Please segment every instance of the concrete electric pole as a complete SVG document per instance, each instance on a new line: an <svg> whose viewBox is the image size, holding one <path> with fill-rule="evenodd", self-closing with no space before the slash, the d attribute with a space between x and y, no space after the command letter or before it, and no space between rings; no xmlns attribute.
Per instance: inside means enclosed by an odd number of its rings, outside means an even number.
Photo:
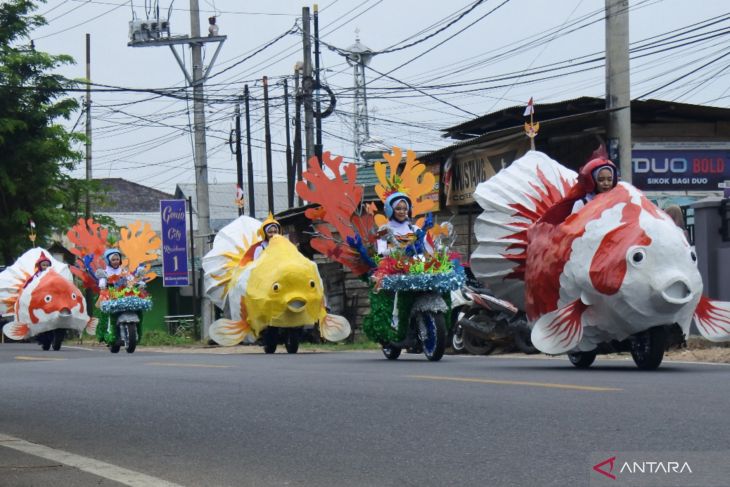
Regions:
<svg viewBox="0 0 730 487"><path fill-rule="evenodd" d="M310 157L315 154L314 147L313 93L314 81L312 75L313 69L311 55L310 11L308 7L302 7L303 53L303 72L302 85L304 116L305 146L305 167Z"/></svg>
<svg viewBox="0 0 730 487"><path fill-rule="evenodd" d="M609 156L613 161L618 163L622 180L631 183L632 179L631 143L631 115L629 45L629 0L605 0L606 22L606 108L611 110L608 115L608 150Z"/></svg>
<svg viewBox="0 0 730 487"><path fill-rule="evenodd" d="M165 45L169 46L187 81L193 89L194 159L196 186L196 208L198 216L198 250L192 258L194 267L196 254L199 262L202 262L202 257L210 248L209 240L212 235L210 223L208 177L207 172L207 156L204 102L204 85L227 36L219 36L215 16L209 19L209 36L200 37L199 0L190 0L190 17L191 35L170 37L170 27L168 19L156 18L143 20L134 18L130 23L130 41L128 45L132 47L155 47ZM209 299L199 293L202 297L201 308L202 338L206 339L209 335L208 331L213 318L213 310ZM193 67L191 76L174 46L188 44L191 48L192 61ZM207 68L203 71L202 45L209 42L217 42L218 46ZM198 283L193 282L193 287Z"/></svg>

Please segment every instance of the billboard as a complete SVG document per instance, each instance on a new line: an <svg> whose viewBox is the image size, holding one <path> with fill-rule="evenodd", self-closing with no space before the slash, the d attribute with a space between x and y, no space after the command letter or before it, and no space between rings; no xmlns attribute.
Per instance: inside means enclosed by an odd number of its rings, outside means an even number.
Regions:
<svg viewBox="0 0 730 487"><path fill-rule="evenodd" d="M722 189L721 184L730 179L730 143L702 142L659 142L655 143L636 143L632 149L632 184L641 190L650 191L718 191Z"/></svg>
<svg viewBox="0 0 730 487"><path fill-rule="evenodd" d="M186 200L160 200L160 207L162 227L162 251L163 273L163 286L168 287L189 286L187 242L186 221Z"/></svg>

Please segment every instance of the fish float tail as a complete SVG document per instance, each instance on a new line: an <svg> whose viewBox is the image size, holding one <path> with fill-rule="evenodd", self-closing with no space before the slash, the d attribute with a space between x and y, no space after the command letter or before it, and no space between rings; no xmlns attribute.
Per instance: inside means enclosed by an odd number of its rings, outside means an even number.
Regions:
<svg viewBox="0 0 730 487"><path fill-rule="evenodd" d="M217 319L211 326L209 330L210 338L220 345L225 346L233 346L242 342L246 335L252 331L248 323L244 321L234 321L227 319Z"/></svg>
<svg viewBox="0 0 730 487"><path fill-rule="evenodd" d="M695 311L694 319L698 329L703 337L711 341L716 342L730 341L730 302L716 301L703 296L700 301Z"/></svg>
<svg viewBox="0 0 730 487"><path fill-rule="evenodd" d="M524 310L524 275L527 256L527 232L547 211L563 199L575 182L577 174L561 165L541 152L530 151L477 187L474 197L483 210L474 225L478 245L470 259L472 269L477 277L492 285L493 290L497 296L518 304Z"/></svg>
<svg viewBox="0 0 730 487"><path fill-rule="evenodd" d="M11 322L4 325L2 330L5 335L9 338L16 341L27 339L30 335L30 329L29 325L22 323L15 322Z"/></svg>
<svg viewBox="0 0 730 487"><path fill-rule="evenodd" d="M351 326L348 320L344 317L339 315L328 314L319 322L320 335L330 342L337 342L346 339L351 333Z"/></svg>
<svg viewBox="0 0 730 487"><path fill-rule="evenodd" d="M85 328L86 333L91 336L94 336L96 332L96 328L99 322L98 318L90 318L87 323L86 327Z"/></svg>

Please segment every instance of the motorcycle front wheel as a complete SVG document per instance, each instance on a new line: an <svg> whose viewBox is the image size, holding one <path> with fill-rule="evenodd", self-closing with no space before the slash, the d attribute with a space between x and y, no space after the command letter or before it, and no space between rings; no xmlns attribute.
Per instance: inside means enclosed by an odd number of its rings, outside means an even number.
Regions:
<svg viewBox="0 0 730 487"><path fill-rule="evenodd" d="M293 328L286 330L285 346L288 354L296 354L299 347L302 328Z"/></svg>
<svg viewBox="0 0 730 487"><path fill-rule="evenodd" d="M446 343L446 330L444 313L435 313L428 311L420 311L416 317L419 328L419 337L423 346L423 350L424 354L429 361L439 361L443 356Z"/></svg>
<svg viewBox="0 0 730 487"><path fill-rule="evenodd" d="M127 338L125 344L125 349L127 353L134 353L137 345L137 324L128 324L127 327Z"/></svg>
<svg viewBox="0 0 730 487"><path fill-rule="evenodd" d="M62 343L65 337L66 333L66 329L57 329L53 331L52 347L54 351L58 351L61 349Z"/></svg>

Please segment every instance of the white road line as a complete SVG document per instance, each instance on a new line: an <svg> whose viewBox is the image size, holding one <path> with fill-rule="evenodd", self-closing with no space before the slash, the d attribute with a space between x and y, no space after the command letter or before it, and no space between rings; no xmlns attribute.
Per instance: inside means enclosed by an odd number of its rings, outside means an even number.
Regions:
<svg viewBox="0 0 730 487"><path fill-rule="evenodd" d="M30 442L11 436L0 433L0 446L9 448L38 457L57 462L122 484L133 487L184 487L179 484L170 482L111 464L61 450Z"/></svg>

